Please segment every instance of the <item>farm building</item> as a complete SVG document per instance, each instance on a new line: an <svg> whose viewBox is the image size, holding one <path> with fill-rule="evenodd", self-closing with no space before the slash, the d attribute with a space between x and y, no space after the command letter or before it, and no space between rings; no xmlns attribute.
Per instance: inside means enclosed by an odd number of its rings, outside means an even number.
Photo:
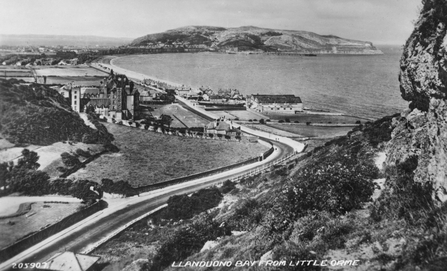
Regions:
<svg viewBox="0 0 447 271"><path fill-rule="evenodd" d="M290 113L294 114L298 112L303 112L303 104L301 98L297 96L293 95L265 95L255 94L257 95L252 95L248 98L249 100L247 103L248 107L257 111L261 113L286 113L290 114Z"/></svg>

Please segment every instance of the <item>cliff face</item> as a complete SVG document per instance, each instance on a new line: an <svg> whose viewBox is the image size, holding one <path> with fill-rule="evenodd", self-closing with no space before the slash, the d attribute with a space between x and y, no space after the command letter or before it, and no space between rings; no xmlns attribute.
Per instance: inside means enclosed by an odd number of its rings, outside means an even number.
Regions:
<svg viewBox="0 0 447 271"><path fill-rule="evenodd" d="M219 50L228 50L237 49L240 51L254 50L271 51L275 52L280 51L323 54L381 54L382 52L373 46L371 42L347 39L331 35L320 35L307 31L281 30L261 28L251 26L247 26L235 28L230 28L203 26L189 26L171 30L161 33L147 35L136 39L130 44L133 46L157 46L161 44L169 46L173 45L177 46L200 45Z"/></svg>
<svg viewBox="0 0 447 271"><path fill-rule="evenodd" d="M440 0L425 0L420 16L416 24L415 29L405 45L403 55L401 59L401 70L399 78L401 86L402 97L410 103L410 109L403 113L401 118L394 122L395 128L392 135L392 140L388 143L387 164L391 165L401 162L415 154L418 158L418 166L415 172L415 181L424 183L431 182L438 191L438 196L442 197L447 188L447 105L446 101L447 95L447 37L446 33L447 19L447 2Z"/></svg>

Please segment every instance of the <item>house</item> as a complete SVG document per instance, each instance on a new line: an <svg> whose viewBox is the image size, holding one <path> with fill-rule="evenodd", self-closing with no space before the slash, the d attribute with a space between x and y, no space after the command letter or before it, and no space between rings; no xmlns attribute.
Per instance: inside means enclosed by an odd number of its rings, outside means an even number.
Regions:
<svg viewBox="0 0 447 271"><path fill-rule="evenodd" d="M68 251L62 253L58 253L46 261L42 269L38 270L48 270L69 271L87 271L94 270L95 264L99 261L100 257L99 256L95 256L80 254Z"/></svg>
<svg viewBox="0 0 447 271"><path fill-rule="evenodd" d="M205 126L204 131L205 134L217 134L231 136L240 136L241 134L241 130L233 127L232 122L230 121L226 121L222 119L219 119L212 122L211 122Z"/></svg>
<svg viewBox="0 0 447 271"><path fill-rule="evenodd" d="M261 113L286 113L290 114L290 113L294 114L303 111L303 104L301 98L294 95L263 95L257 94L249 96L249 101L247 101L247 106L252 109Z"/></svg>

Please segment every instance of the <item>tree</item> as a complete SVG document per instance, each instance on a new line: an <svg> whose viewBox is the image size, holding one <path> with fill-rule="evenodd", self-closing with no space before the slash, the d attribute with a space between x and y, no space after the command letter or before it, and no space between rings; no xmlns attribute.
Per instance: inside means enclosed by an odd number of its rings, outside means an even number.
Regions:
<svg viewBox="0 0 447 271"><path fill-rule="evenodd" d="M163 126L167 126L169 129L171 124L173 120L173 118L172 117L168 115L162 114L160 117L160 124Z"/></svg>
<svg viewBox="0 0 447 271"><path fill-rule="evenodd" d="M23 149L22 152L22 159L21 157L18 161L17 168L30 169L35 169L39 168L40 164L38 163L37 162L39 158L39 157L36 152L32 151L30 151L27 149Z"/></svg>

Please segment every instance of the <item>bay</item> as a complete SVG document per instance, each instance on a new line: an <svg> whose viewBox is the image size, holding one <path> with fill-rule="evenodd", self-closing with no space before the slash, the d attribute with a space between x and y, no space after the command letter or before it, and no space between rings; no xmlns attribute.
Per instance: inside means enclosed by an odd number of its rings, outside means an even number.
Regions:
<svg viewBox="0 0 447 271"><path fill-rule="evenodd" d="M251 55L237 54L197 53L165 54L131 55L114 59L113 64L123 68L161 79L182 84L196 88L203 86L210 87L216 91L220 88L234 88L240 90L244 95L253 94L293 94L301 97L305 107L314 109L327 110L365 118L375 119L401 111L409 105L400 96L398 77L401 52L400 47L388 46L381 48L385 55L320 55L316 57L268 55L258 54Z"/></svg>

